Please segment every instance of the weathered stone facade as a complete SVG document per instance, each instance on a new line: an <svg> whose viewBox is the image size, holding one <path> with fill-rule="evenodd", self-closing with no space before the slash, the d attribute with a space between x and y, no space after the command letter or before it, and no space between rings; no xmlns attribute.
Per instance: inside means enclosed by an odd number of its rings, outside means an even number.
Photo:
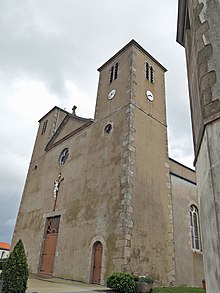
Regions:
<svg viewBox="0 0 220 293"><path fill-rule="evenodd" d="M189 1L183 0L179 2L179 11L177 41L185 47L186 51L190 97L195 154L195 161L200 205L200 209L203 237L204 259L204 264L207 287L207 292L214 293L219 292L220 288L219 267L220 269L220 208L220 150L220 83L220 0L199 0Z"/></svg>
<svg viewBox="0 0 220 293"><path fill-rule="evenodd" d="M96 282L94 275L96 244L100 244L99 256L100 272L98 283L104 284L109 274L114 271L128 271L140 275L147 274L152 275L157 284L172 284L199 285L203 273L197 266L201 266L202 258L201 251L192 251L189 215L190 200L197 204L194 173L195 172L168 158L164 73L166 69L138 44L133 40L99 68L100 75L94 120L82 118L55 107L41 119L17 220L13 240L13 244L22 237L28 256L28 261L32 272L44 274L44 258L49 237L47 233L48 219L59 217L59 230L56 237L54 262L50 274L59 277L68 278L85 282ZM181 263L176 256L181 254L182 249L188 253L185 261L187 270L184 276L175 267ZM179 210L183 209L185 226L183 230L180 215L174 213L174 197ZM57 195L55 202L53 196L54 180L61 179ZM68 156L64 164L60 164L60 155L64 149L68 149ZM180 233L185 241L176 245ZM148 65L151 75L146 77L146 69ZM188 281L187 275L197 275ZM145 95L148 90L154 98ZM192 253L196 255L194 262Z"/></svg>

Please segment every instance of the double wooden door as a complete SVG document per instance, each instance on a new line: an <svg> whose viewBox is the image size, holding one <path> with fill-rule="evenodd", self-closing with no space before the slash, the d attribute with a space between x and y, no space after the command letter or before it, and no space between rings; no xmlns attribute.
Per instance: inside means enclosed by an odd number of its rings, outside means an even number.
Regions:
<svg viewBox="0 0 220 293"><path fill-rule="evenodd" d="M57 241L59 228L60 217L55 217L51 218L48 218L46 233L45 238L43 251L41 263L40 273L43 274L48 275L52 275L53 271L54 263L55 258Z"/></svg>

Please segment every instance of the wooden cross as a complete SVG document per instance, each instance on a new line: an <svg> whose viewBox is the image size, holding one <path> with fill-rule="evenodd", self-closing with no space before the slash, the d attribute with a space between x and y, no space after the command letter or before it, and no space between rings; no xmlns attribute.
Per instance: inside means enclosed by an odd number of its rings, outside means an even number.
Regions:
<svg viewBox="0 0 220 293"><path fill-rule="evenodd" d="M58 179L54 181L54 188L53 192L54 200L54 206L53 211L55 211L56 207L57 200L59 189L60 184L64 179L63 177L61 180L61 172L58 176Z"/></svg>

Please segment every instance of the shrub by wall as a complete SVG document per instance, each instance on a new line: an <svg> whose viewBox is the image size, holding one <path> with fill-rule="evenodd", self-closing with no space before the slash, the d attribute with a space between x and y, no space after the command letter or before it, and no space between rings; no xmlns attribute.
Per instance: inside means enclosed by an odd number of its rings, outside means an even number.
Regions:
<svg viewBox="0 0 220 293"><path fill-rule="evenodd" d="M128 273L122 272L114 272L108 277L107 282L107 287L108 287L112 289L116 292L121 293L131 293L135 291L136 285L135 279L133 275Z"/></svg>
<svg viewBox="0 0 220 293"><path fill-rule="evenodd" d="M0 269L1 271L3 267L7 259L8 258L3 258L5 259L0 259Z"/></svg>
<svg viewBox="0 0 220 293"><path fill-rule="evenodd" d="M10 254L4 266L3 265L2 276L4 284L3 287L5 292L10 293L25 293L27 287L28 273L29 275L27 260L23 244L21 240L20 239Z"/></svg>

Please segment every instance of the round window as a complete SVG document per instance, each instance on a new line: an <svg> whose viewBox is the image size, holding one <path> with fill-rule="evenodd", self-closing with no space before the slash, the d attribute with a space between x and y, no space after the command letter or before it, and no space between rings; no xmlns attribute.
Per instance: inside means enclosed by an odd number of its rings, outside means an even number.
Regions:
<svg viewBox="0 0 220 293"><path fill-rule="evenodd" d="M68 148L66 148L63 150L62 151L59 157L59 164L60 166L64 165L69 155L69 151Z"/></svg>
<svg viewBox="0 0 220 293"><path fill-rule="evenodd" d="M104 129L104 132L108 134L111 132L112 128L112 123L111 125L110 123L106 125Z"/></svg>

